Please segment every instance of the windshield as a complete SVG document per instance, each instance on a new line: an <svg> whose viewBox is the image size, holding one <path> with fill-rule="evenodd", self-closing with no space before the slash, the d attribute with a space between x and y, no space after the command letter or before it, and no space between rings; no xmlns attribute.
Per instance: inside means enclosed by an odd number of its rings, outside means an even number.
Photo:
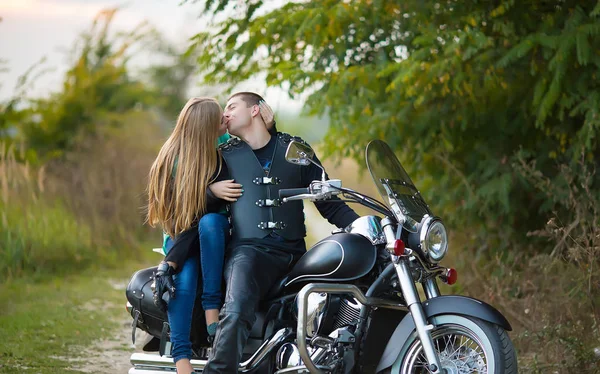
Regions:
<svg viewBox="0 0 600 374"><path fill-rule="evenodd" d="M399 222L403 222L403 227L412 232L417 232L417 225L422 219L425 214L432 215L430 209L395 155L389 146L384 142L380 140L374 140L369 143L366 150L366 163L372 177L384 201L394 214Z"/></svg>

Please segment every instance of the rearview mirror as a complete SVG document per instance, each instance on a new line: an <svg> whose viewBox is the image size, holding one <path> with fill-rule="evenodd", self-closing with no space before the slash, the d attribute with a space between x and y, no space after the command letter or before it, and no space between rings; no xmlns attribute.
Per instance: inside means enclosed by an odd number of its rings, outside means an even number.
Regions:
<svg viewBox="0 0 600 374"><path fill-rule="evenodd" d="M307 166L311 164L314 153L311 147L305 144L301 143L297 141L291 141L288 146L285 156L285 160L293 164Z"/></svg>

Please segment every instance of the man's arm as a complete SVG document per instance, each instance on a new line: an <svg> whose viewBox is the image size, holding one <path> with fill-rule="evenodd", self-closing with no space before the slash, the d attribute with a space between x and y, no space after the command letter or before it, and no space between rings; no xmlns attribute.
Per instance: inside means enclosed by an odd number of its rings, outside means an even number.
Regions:
<svg viewBox="0 0 600 374"><path fill-rule="evenodd" d="M319 201L315 201L314 203L320 214L332 224L339 228L343 228L347 226L360 216L344 202L341 202L338 197L332 197L331 199ZM304 167L302 169L302 181L304 186L309 186L312 181L322 179L322 170L314 164L310 164L310 166ZM317 164L322 165L316 155L312 158Z"/></svg>

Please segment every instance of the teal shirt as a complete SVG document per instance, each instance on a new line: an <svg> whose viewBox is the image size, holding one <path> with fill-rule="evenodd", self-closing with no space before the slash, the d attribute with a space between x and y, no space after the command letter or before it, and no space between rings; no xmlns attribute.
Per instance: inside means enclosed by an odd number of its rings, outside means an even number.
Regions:
<svg viewBox="0 0 600 374"><path fill-rule="evenodd" d="M217 147L222 144L227 142L231 137L229 134L229 133L226 132L225 134L217 138L217 144L218 142Z"/></svg>
<svg viewBox="0 0 600 374"><path fill-rule="evenodd" d="M227 142L231 137L228 133L225 133L225 134L217 138L217 147L222 144ZM167 253L166 249L168 242L169 239L169 235L163 232L163 244L162 248L164 256ZM176 169L178 160L176 159L174 163L174 167L173 169L172 176L175 177ZM223 210L218 213L222 214L227 214L227 210Z"/></svg>

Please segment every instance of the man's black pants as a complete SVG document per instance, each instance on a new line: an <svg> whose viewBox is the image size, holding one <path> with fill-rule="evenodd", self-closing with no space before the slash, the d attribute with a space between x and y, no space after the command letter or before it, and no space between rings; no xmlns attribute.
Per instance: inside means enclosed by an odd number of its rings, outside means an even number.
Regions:
<svg viewBox="0 0 600 374"><path fill-rule="evenodd" d="M203 373L207 374L218 373L237 373L239 364L242 358L243 350L249 336L252 327L256 319L256 313L260 302L277 280L283 277L289 270L294 260L294 255L258 246L243 245L233 248L230 255L226 260L224 268L224 275L227 288L224 305L220 313L220 319L213 346L213 352Z"/></svg>

